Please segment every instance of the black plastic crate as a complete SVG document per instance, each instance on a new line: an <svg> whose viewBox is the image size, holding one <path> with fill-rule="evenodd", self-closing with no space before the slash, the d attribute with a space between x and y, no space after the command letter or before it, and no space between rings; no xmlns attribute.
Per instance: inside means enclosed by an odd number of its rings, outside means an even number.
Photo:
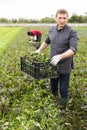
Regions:
<svg viewBox="0 0 87 130"><path fill-rule="evenodd" d="M39 63L41 62L36 62L26 61L28 60L23 57L20 58L21 66L21 71L25 72L26 73L36 79L51 78L57 78L59 75L59 71L58 73L59 67L60 66L55 66L55 67L50 64L50 61L48 62Z"/></svg>

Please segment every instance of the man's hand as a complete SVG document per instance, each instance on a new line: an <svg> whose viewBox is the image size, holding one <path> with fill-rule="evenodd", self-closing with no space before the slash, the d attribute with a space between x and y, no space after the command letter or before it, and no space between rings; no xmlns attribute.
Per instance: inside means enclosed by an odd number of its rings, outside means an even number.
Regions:
<svg viewBox="0 0 87 130"><path fill-rule="evenodd" d="M35 52L35 53L40 54L40 50L38 48Z"/></svg>
<svg viewBox="0 0 87 130"><path fill-rule="evenodd" d="M57 64L61 59L60 55L56 55L51 58L51 62L50 63L54 66L58 65Z"/></svg>

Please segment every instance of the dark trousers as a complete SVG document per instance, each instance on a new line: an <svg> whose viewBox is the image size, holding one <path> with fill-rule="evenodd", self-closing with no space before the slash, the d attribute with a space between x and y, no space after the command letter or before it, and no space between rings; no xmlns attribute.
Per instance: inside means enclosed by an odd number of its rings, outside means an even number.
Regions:
<svg viewBox="0 0 87 130"><path fill-rule="evenodd" d="M41 43L40 44L42 35L38 35L40 36L37 36L36 43L37 41L37 47L36 48L38 49L40 47Z"/></svg>
<svg viewBox="0 0 87 130"><path fill-rule="evenodd" d="M70 76L70 74L60 74L59 78L54 78L50 79L51 90L53 95L56 96L58 95L58 92L60 89L60 94L62 98L68 98L68 88ZM59 86L61 88L58 90Z"/></svg>
<svg viewBox="0 0 87 130"><path fill-rule="evenodd" d="M41 42L41 39L42 35L39 35L39 37L38 35L36 40L37 42Z"/></svg>

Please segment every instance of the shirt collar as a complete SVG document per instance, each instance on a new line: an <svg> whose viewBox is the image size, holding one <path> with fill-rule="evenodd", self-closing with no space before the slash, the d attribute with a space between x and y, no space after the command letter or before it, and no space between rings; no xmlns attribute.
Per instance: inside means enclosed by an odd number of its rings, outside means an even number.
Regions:
<svg viewBox="0 0 87 130"><path fill-rule="evenodd" d="M59 29L58 28L58 23L56 26L57 31L61 31L64 30L67 25L66 24L63 28Z"/></svg>

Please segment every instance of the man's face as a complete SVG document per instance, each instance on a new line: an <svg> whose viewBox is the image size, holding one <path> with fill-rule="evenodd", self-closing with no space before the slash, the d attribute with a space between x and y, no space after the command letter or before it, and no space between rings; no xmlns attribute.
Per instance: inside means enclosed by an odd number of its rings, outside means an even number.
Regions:
<svg viewBox="0 0 87 130"><path fill-rule="evenodd" d="M56 21L58 25L58 28L62 28L67 24L68 18L67 14L58 13L57 18L56 16Z"/></svg>

